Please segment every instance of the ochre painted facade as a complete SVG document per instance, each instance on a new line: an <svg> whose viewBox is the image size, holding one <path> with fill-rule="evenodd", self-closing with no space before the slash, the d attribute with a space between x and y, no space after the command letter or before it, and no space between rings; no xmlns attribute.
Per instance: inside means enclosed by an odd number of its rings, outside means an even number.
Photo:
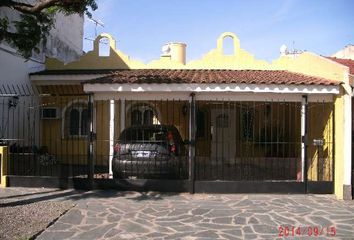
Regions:
<svg viewBox="0 0 354 240"><path fill-rule="evenodd" d="M335 112L334 116L335 120L335 135L334 139L335 145L335 163L334 170L335 168L334 177L334 184L335 182L334 190L336 195L338 199L343 199L343 191L344 169L344 152L343 148L344 144L344 134L345 130L344 125L344 95L345 97L344 89L341 88L340 95L335 97Z"/></svg>
<svg viewBox="0 0 354 240"><path fill-rule="evenodd" d="M143 69L147 68L162 69L247 69L270 70L287 70L339 81L343 81L346 67L320 56L310 52L306 52L299 54L290 54L282 56L270 63L264 60L259 60L247 51L241 48L240 42L237 36L229 31L221 35L217 40L216 48L207 53L200 60L193 60L184 64L176 61L172 61L168 58L162 56L160 59L154 60L146 64L140 61L134 60L116 48L115 40L112 36L106 33L99 35L94 42L94 46L93 50L84 55L77 61L68 64L64 64L57 60L53 59L47 59L46 65L48 70L91 69ZM99 51L99 41L103 38L108 38L110 46L110 56L100 56ZM224 55L223 42L226 37L232 38L234 45L234 55Z"/></svg>
<svg viewBox="0 0 354 240"><path fill-rule="evenodd" d="M334 107L333 103L322 103L318 104L310 103L308 107L309 109L309 127L308 125L309 133L308 161L309 159L308 179L311 181L329 181L333 180L333 167L332 163L334 151L333 146L334 137L333 134L333 121ZM313 141L316 140L320 140L323 139L323 146L314 146Z"/></svg>
<svg viewBox="0 0 354 240"><path fill-rule="evenodd" d="M342 149L345 129L342 124L344 121L344 98L349 92L348 68L325 58L310 52L306 52L299 54L289 54L282 56L270 63L263 60L258 60L251 54L242 48L239 39L232 33L227 32L222 34L217 40L216 48L209 52L200 59L191 61L185 64L172 60L168 57L164 56L147 64L139 61L133 60L127 55L116 49L115 41L111 35L107 34L102 34L98 36L94 43L94 49L83 56L77 61L65 65L57 60L51 59L47 59L46 65L48 70L93 69L141 69L145 68L176 69L247 69L270 70L286 70L343 82L339 96L334 96L333 104L334 108L329 103L322 110L327 117L324 119L320 119L312 118L310 136L311 140L311 133L317 138L323 138L325 143L323 155L325 159L318 158L318 154L317 149L310 147L309 152L309 157L311 165L308 171L309 180L326 180L335 179L335 193L338 198L343 198L344 149ZM97 136L97 144L102 143L102 151L99 155L106 156L109 150L103 142L107 139L109 129L108 126L102 126L99 122L107 122L109 107L108 103L104 103L97 111L97 117L102 116L102 119L96 123L97 130L101 135ZM110 46L110 55L105 57L99 56L99 41L103 38L108 38ZM223 55L223 40L228 37L232 38L234 45L234 53L231 55ZM313 166L318 165L320 160L324 166L323 172L315 171ZM115 119L120 119L119 113L120 109L120 103L115 104ZM52 126L46 126L43 128L54 129L60 129L60 123L51 122ZM186 126L183 125L179 126L181 133L186 133ZM204 144L203 148L208 149L209 145L208 141L204 141L199 144ZM120 129L120 120L115 121L115 129ZM334 153L335 166L332 166L330 160ZM162 102L161 109L161 115L165 117L164 107ZM176 113L181 111L180 106L176 106ZM334 167L335 171L334 176L331 171ZM84 142L81 149L85 149ZM72 151L69 148L64 150ZM116 132L115 137L119 134ZM164 118L162 122L166 122ZM321 120L321 124L317 123Z"/></svg>

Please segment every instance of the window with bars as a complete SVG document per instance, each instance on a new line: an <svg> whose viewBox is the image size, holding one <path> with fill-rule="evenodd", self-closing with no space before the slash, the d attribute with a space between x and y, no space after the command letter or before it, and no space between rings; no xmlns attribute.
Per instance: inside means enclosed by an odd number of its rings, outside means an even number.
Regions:
<svg viewBox="0 0 354 240"><path fill-rule="evenodd" d="M154 122L154 112L150 107L144 106L136 106L136 109L132 110L131 115L131 125L152 125Z"/></svg>
<svg viewBox="0 0 354 240"><path fill-rule="evenodd" d="M74 104L69 108L67 109L66 114L66 125L67 133L66 131L67 136L76 136L83 137L88 135L89 129L89 114L88 112L87 105L83 104Z"/></svg>

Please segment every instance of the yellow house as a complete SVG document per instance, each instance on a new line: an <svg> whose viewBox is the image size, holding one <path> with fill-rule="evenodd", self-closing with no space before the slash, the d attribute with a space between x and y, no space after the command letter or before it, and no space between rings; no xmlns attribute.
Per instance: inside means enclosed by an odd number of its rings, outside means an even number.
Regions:
<svg viewBox="0 0 354 240"><path fill-rule="evenodd" d="M339 199L351 199L352 176L351 155L351 89L349 67L310 52L289 53L283 48L280 57L271 63L258 59L242 48L238 36L227 31L217 39L216 47L198 60L186 62L187 45L183 43L169 43L164 46L161 58L146 64L132 59L116 48L115 40L108 34L100 34L94 42L94 49L75 62L64 64L54 59L47 59L45 71L32 74L29 78L38 89L42 116L40 120L39 145L45 146L45 152L61 164L61 172L83 177L87 170L81 167L91 164L91 177L111 178L113 172L112 165L113 149L123 130L136 125L164 125L176 127L181 138L189 141L188 154L178 158L185 173L181 178L190 182L194 191L231 192L298 192L335 193ZM232 38L234 45L233 55L223 55L223 43L225 38ZM108 39L110 48L108 56L100 56L100 41L103 37ZM51 175L46 170L44 175Z"/></svg>

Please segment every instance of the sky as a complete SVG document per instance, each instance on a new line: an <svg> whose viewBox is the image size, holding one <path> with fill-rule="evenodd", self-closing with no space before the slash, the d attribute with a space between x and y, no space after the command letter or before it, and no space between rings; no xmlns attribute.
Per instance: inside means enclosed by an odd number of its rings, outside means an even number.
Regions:
<svg viewBox="0 0 354 240"><path fill-rule="evenodd" d="M224 32L229 31L237 35L241 44L241 48L253 54L255 58L270 61L278 58L280 46L284 44L290 49L305 50L328 56L350 44L354 44L354 0L134 0L97 0L98 8L93 14L93 18L104 23L104 27L97 27L97 33L105 32L109 33L115 38L117 48L132 58L146 63L154 59L158 59L161 54L161 47L167 42L183 42L187 44L187 61L198 59L212 49L216 48L216 39ZM84 37L92 40L95 36L95 25L85 18ZM92 50L92 41L84 39L84 52ZM232 48L231 42L225 42L227 51Z"/></svg>

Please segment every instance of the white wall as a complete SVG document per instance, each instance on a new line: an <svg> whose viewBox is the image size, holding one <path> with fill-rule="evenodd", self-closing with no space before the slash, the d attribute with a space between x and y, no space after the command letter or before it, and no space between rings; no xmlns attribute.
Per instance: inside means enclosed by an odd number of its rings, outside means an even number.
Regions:
<svg viewBox="0 0 354 240"><path fill-rule="evenodd" d="M45 48L40 47L41 51L42 52L38 54L34 53L32 57L34 59L37 61L43 62L46 56L56 58L66 63L76 60L82 55L83 41L83 26L84 20L83 16L79 16L78 14L75 14L67 16L61 13L57 13L55 16L55 23L47 39L47 43ZM16 11L9 8L2 7L0 10L0 17L6 16L9 20L10 23L19 19L21 15ZM8 30L15 31L15 27L11 23ZM31 0L27 2L34 2L34 0ZM2 44L7 45L4 41ZM2 59L0 57L0 62Z"/></svg>
<svg viewBox="0 0 354 240"><path fill-rule="evenodd" d="M10 97L2 95L9 92L8 85L14 93L13 87L15 87L17 93L19 96L17 85L21 88L26 85L30 86L29 73L41 71L45 69L44 61L46 56L55 57L62 61L67 62L75 60L82 54L83 40L83 18L78 15L66 16L60 13L56 15L55 27L50 32L47 43L46 50L42 49L41 53L35 54L28 60L19 55L15 49L11 47L6 43L0 43L0 134L0 138L13 139L23 139L18 142L22 145L29 145L38 144L38 142L33 142L32 139L38 139L39 129L38 124L39 114L39 107L36 97L20 97L18 106L10 108L8 104ZM10 21L15 20L19 18L19 13L8 8L0 8L0 16L7 16ZM14 140L8 143L13 144Z"/></svg>
<svg viewBox="0 0 354 240"><path fill-rule="evenodd" d="M0 44L0 94L0 119L0 138L13 139L22 139L16 142L25 145L29 145L38 144L32 141L34 139L38 139L38 120L37 125L33 125L34 118L38 118L38 103L36 103L36 98L28 97L19 97L18 104L16 107L9 107L8 103L11 98L3 95L3 94L18 93L17 85L22 91L22 86L26 85L30 88L30 83L28 75L31 72L45 69L44 68L44 64L33 60L26 61L11 48L3 44ZM10 145L16 141L9 141Z"/></svg>
<svg viewBox="0 0 354 240"><path fill-rule="evenodd" d="M46 55L50 57L56 58L66 63L76 60L82 55L83 51L83 30L84 18L77 14L66 16L61 13L57 13L55 19L55 23L54 27L50 30L50 36L47 41L47 51Z"/></svg>
<svg viewBox="0 0 354 240"><path fill-rule="evenodd" d="M349 45L347 46L343 49L340 50L331 56L334 57L344 59L349 59L354 60L354 45Z"/></svg>
<svg viewBox="0 0 354 240"><path fill-rule="evenodd" d="M5 42L0 43L0 85L5 84L29 84L28 72L30 73L44 70L44 66L45 56L55 57L65 62L76 60L82 53L83 41L83 24L84 20L83 17L78 15L78 14L67 16L59 12L55 17L55 23L54 28L50 31L50 35L47 42L46 49L39 54L34 54L28 62L20 56L15 49L11 47ZM19 12L4 7L0 9L0 17L8 16L10 22L19 19ZM10 30L15 30L13 26L10 26ZM32 0L28 2L33 2L36 0Z"/></svg>
<svg viewBox="0 0 354 240"><path fill-rule="evenodd" d="M29 84L28 73L43 70L44 68L44 64L37 60L32 60L26 61L22 56L18 55L15 50L3 44L0 44L0 85L7 84Z"/></svg>

